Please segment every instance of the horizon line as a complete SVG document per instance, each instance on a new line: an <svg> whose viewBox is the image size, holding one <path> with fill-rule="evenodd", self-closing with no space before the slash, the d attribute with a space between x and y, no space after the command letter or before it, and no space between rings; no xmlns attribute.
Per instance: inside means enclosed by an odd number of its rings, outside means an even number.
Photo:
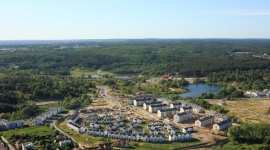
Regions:
<svg viewBox="0 0 270 150"><path fill-rule="evenodd" d="M71 39L0 39L0 41L64 41L81 40L156 40L154 39L159 40L173 40L190 39L244 39L242 40L247 39L270 39L270 37L268 38L259 38L253 37L255 38L91 38L93 39L89 38L87 38L83 39L85 38Z"/></svg>

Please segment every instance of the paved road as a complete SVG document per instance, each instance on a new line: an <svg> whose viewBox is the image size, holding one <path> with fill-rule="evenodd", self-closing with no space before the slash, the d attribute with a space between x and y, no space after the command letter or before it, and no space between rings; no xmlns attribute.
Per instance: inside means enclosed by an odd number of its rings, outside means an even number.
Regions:
<svg viewBox="0 0 270 150"><path fill-rule="evenodd" d="M65 135L69 138L70 138L72 142L78 144L79 146L79 148L84 149L84 147L80 146L81 145L77 143L79 142L77 142L70 136L66 133L60 129L55 125L55 121L53 124L54 128L60 132L61 133Z"/></svg>
<svg viewBox="0 0 270 150"><path fill-rule="evenodd" d="M15 150L15 149L2 135L1 137L2 141L6 144L7 144L10 150Z"/></svg>

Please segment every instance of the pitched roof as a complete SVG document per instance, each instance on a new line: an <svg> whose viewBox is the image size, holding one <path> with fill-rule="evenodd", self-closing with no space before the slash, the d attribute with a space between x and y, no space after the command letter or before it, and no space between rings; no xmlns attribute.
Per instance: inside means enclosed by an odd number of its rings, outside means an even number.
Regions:
<svg viewBox="0 0 270 150"><path fill-rule="evenodd" d="M229 119L225 120L224 120L220 122L216 123L217 125L221 126L230 122L232 121Z"/></svg>

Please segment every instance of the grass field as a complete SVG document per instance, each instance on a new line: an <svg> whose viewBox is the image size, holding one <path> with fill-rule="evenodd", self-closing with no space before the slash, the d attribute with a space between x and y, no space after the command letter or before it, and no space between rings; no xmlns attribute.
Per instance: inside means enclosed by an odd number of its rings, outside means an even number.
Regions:
<svg viewBox="0 0 270 150"><path fill-rule="evenodd" d="M139 142L135 142L139 145L137 146L132 146L135 145L131 143L135 143L134 142L130 142L130 145L131 147L127 149L144 150L167 150L184 149L182 148L188 149L188 147L195 146L201 144L200 142L181 142L165 143L151 143Z"/></svg>
<svg viewBox="0 0 270 150"><path fill-rule="evenodd" d="M69 129L66 124L67 123L66 120L62 121L61 123L59 120L56 124L57 127L69 135L76 141L82 145L88 147L94 147L98 146L99 143L103 142L104 138L102 137L98 137L90 136L86 134L81 134L75 131Z"/></svg>
<svg viewBox="0 0 270 150"><path fill-rule="evenodd" d="M3 136L8 139L9 139L12 134L26 134L35 135L44 136L53 135L54 133L54 132L50 127L46 126L28 126L30 127L19 128L6 131L2 131L2 136Z"/></svg>
<svg viewBox="0 0 270 150"><path fill-rule="evenodd" d="M224 101L228 104L233 104L250 110L264 115L270 116L269 114L266 114L267 111L269 107L268 105L264 105L269 103L270 105L270 100L258 100L254 99L255 101L246 100L228 101ZM230 111L227 114L237 116L235 117L239 119L237 120L241 122L245 122L260 123L258 122L270 123L270 120L259 116L251 113L245 110L240 109L236 107L229 105L224 106L224 108ZM216 105L218 105L218 101L212 100L209 101L209 103ZM264 104L263 104L260 102L262 102L266 103Z"/></svg>

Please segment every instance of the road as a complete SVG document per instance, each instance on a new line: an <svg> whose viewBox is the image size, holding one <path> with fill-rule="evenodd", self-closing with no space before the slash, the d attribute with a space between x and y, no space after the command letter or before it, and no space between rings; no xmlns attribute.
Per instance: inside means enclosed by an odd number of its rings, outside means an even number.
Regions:
<svg viewBox="0 0 270 150"><path fill-rule="evenodd" d="M2 141L6 144L7 144L10 150L15 150L15 149L2 135L1 137Z"/></svg>
<svg viewBox="0 0 270 150"><path fill-rule="evenodd" d="M72 142L78 144L79 146L79 148L84 149L84 147L83 147L70 136L66 133L57 127L55 124L56 120L53 124L54 128L61 133L65 135L69 138L70 138Z"/></svg>

